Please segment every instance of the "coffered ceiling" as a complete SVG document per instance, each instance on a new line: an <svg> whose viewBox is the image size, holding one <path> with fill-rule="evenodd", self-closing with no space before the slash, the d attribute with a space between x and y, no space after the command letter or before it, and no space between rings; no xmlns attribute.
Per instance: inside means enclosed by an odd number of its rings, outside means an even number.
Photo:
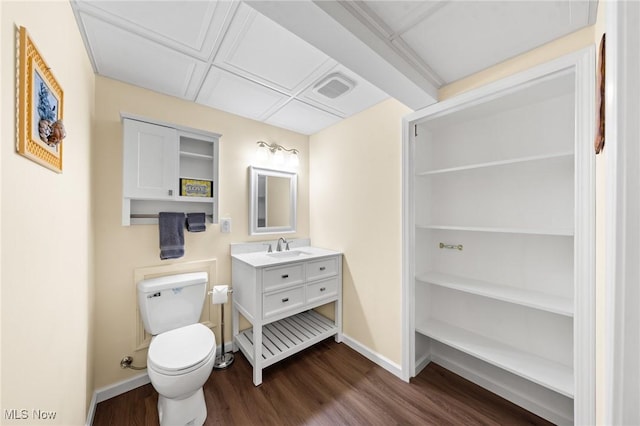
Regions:
<svg viewBox="0 0 640 426"><path fill-rule="evenodd" d="M90 58L97 74L302 133L312 134L392 96L415 110L437 101L437 88L594 23L596 1L464 1L452 0L430 1L239 1L233 0L119 1L70 0Z"/></svg>

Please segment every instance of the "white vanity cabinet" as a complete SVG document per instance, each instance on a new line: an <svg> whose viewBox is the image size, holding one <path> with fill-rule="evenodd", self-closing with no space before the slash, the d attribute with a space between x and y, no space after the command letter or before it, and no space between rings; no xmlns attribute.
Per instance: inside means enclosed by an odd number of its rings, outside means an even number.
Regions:
<svg viewBox="0 0 640 426"><path fill-rule="evenodd" d="M405 305L407 309L409 369L414 376L432 360L555 423L594 424L595 335L594 218L593 90L594 50L588 49L426 108L405 118L404 177L405 207Z"/></svg>
<svg viewBox="0 0 640 426"><path fill-rule="evenodd" d="M122 225L150 223L157 223L157 214L162 211L204 212L213 223L217 223L218 167L218 143L220 135L165 123L156 122L132 115L122 114L123 122L123 202ZM204 196L186 196L181 193L182 180L206 181L211 183L211 193Z"/></svg>
<svg viewBox="0 0 640 426"><path fill-rule="evenodd" d="M288 256L287 252L232 254L233 320L234 350L241 350L253 367L253 381L256 386L262 383L262 369L329 337L334 335L337 342L341 342L342 255L338 252L310 247L292 249L292 253L303 252L301 256ZM334 301L334 320L325 317L312 309ZM251 324L251 328L239 331L240 314Z"/></svg>

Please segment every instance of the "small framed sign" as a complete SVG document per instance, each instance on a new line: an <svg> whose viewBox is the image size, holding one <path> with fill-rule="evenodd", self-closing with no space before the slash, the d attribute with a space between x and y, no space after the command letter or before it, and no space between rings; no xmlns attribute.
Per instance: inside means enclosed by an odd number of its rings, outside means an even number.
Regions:
<svg viewBox="0 0 640 426"><path fill-rule="evenodd" d="M191 197L206 197L213 198L212 189L212 180L204 180L185 178L180 178L180 196Z"/></svg>

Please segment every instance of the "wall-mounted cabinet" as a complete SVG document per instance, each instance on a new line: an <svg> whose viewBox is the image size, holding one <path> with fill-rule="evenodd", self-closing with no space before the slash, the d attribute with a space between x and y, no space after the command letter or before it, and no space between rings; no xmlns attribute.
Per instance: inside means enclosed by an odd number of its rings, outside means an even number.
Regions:
<svg viewBox="0 0 640 426"><path fill-rule="evenodd" d="M122 225L149 223L157 223L157 214L161 211L204 212L213 223L218 223L218 144L220 135L123 114L123 196Z"/></svg>
<svg viewBox="0 0 640 426"><path fill-rule="evenodd" d="M594 233L593 96L593 52L589 49L413 113L405 121L404 183L405 205L405 303L407 314L408 369L414 376L432 360L556 423L592 424L594 420Z"/></svg>

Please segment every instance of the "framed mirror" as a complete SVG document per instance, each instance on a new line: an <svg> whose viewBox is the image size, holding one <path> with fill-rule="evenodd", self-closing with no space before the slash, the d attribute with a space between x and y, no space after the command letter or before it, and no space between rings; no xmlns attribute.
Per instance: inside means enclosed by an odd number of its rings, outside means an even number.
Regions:
<svg viewBox="0 0 640 426"><path fill-rule="evenodd" d="M281 233L291 233L296 232L297 208L297 173L281 171L255 167L249 167L250 177L249 229L251 235Z"/></svg>

